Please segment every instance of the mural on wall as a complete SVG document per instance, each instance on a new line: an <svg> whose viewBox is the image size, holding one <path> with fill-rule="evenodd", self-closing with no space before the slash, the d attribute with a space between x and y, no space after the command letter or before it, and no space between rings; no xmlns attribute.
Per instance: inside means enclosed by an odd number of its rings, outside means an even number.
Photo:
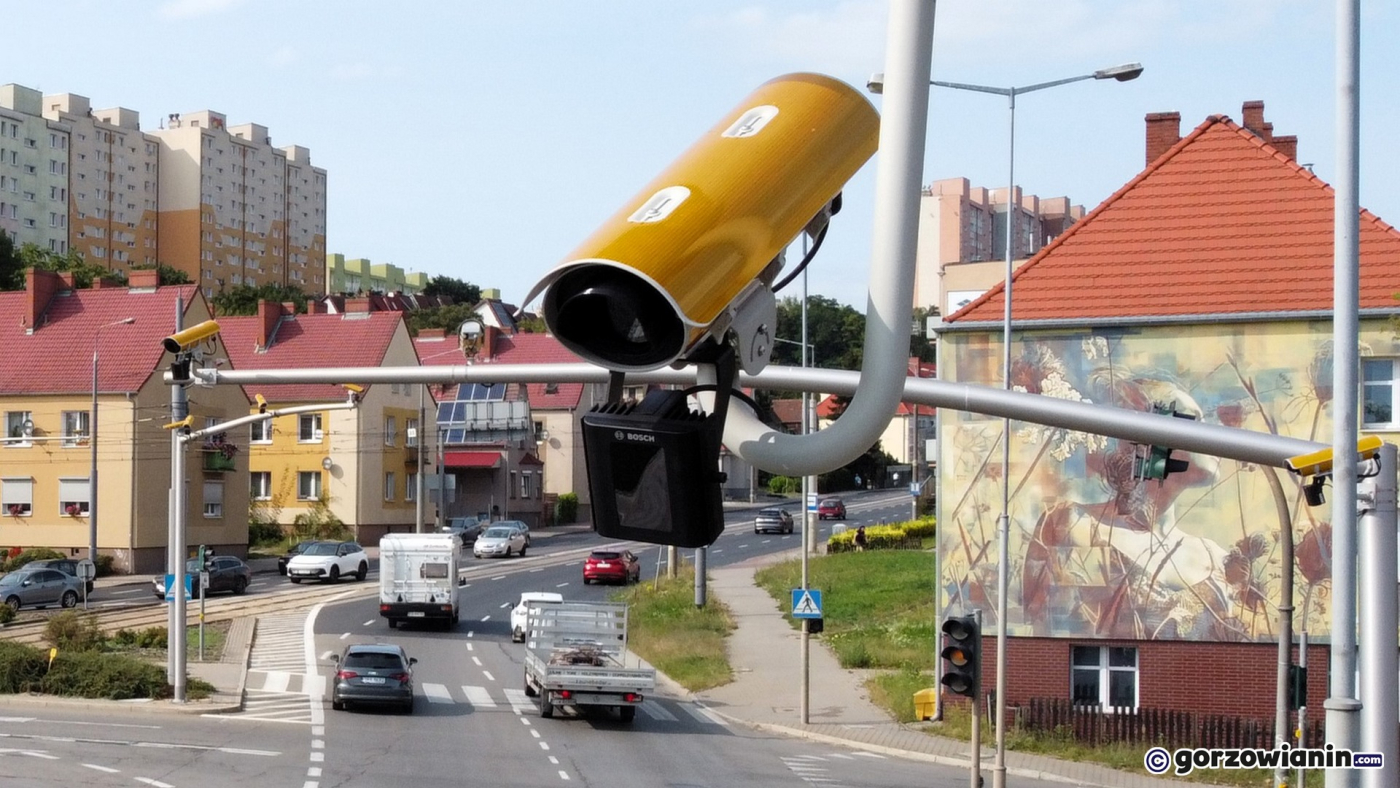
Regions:
<svg viewBox="0 0 1400 788"><path fill-rule="evenodd" d="M1135 454L1147 450L1125 441L1013 421L1010 468L1010 585L1008 631L1017 636L1244 641L1275 639L1280 575L1277 509L1264 469L1252 464L1175 451L1190 467L1161 481L1136 479ZM1132 331L1066 335L1033 335L1015 347L1011 384L1016 390L1143 411L1162 404L1207 422L1330 443L1331 349L1329 325L1299 334L1295 324L1287 335L1266 330L1242 336L1209 328L1158 336ZM1001 419L944 410L939 444L942 488L939 498L942 603L949 612L982 608L989 628L995 620L997 521L1002 507ZM1330 507L1306 507L1296 476L1278 470L1287 495L1296 547L1295 627L1325 637L1330 619ZM1000 381L1000 346L994 340L949 336L941 362L949 380Z"/></svg>

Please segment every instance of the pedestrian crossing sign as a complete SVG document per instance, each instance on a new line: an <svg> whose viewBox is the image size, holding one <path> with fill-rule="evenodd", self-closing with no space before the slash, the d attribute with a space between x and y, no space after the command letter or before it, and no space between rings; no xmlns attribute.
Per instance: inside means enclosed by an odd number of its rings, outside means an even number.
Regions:
<svg viewBox="0 0 1400 788"><path fill-rule="evenodd" d="M823 617L821 591L816 589L799 589L792 589L792 616L796 618L819 619Z"/></svg>

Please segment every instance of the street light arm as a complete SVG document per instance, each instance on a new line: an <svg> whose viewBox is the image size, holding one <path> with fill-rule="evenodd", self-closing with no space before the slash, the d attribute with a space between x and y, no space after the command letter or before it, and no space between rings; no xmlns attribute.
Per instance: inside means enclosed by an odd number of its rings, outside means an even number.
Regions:
<svg viewBox="0 0 1400 788"><path fill-rule="evenodd" d="M1096 78L1096 74L1088 74L1078 76L1034 84L1029 86L1012 88L1010 92L1016 95L1022 94L1067 84Z"/></svg>
<svg viewBox="0 0 1400 788"><path fill-rule="evenodd" d="M290 407L247 416L216 424L201 430L191 432L182 436L182 440L189 442L208 435L225 433L239 427L281 416L324 411L354 409L359 405L357 400L346 401L329 404L315 404Z"/></svg>
<svg viewBox="0 0 1400 788"><path fill-rule="evenodd" d="M934 86L978 92L988 93L1005 96L1009 96L1018 92L1024 92L1019 89L1011 88L1004 88L963 83L936 81L931 80L929 84Z"/></svg>

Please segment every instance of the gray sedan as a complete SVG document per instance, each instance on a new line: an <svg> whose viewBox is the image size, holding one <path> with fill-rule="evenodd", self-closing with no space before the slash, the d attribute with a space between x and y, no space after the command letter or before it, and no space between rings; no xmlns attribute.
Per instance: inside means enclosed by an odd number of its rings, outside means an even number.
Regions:
<svg viewBox="0 0 1400 788"><path fill-rule="evenodd" d="M83 590L83 581L54 569L39 568L35 569L21 569L0 577L0 600L16 610L26 606L41 607L57 604L69 609L76 605Z"/></svg>
<svg viewBox="0 0 1400 788"><path fill-rule="evenodd" d="M332 709L343 710L351 703L392 704L406 713L413 713L414 697L412 667L418 660L409 658L401 647L393 644L355 644L347 647L341 655L334 658L337 666L332 693Z"/></svg>

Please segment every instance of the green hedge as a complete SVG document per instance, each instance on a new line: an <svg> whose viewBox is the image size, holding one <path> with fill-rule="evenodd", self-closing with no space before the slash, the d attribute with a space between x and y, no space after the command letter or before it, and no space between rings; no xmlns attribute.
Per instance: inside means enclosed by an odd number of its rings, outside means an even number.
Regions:
<svg viewBox="0 0 1400 788"><path fill-rule="evenodd" d="M23 550L16 553L11 551L7 560L0 564L0 572L12 572L34 561L42 560L61 559L66 556L56 551L48 548L32 548Z"/></svg>
<svg viewBox="0 0 1400 788"><path fill-rule="evenodd" d="M936 535L936 524L932 518L866 527L865 531L868 549L919 549L922 545L922 539ZM853 552L856 529L850 529L830 536L827 543L827 553Z"/></svg>
<svg viewBox="0 0 1400 788"><path fill-rule="evenodd" d="M579 496L571 491L560 495L556 502L555 513L555 522L560 525L572 523L577 520L579 505Z"/></svg>
<svg viewBox="0 0 1400 788"><path fill-rule="evenodd" d="M165 667L126 656L98 651L59 651L50 666L48 651L7 641L0 641L0 694L28 693L32 692L61 696L120 700L144 698L159 699L172 697L173 688L166 682ZM215 689L205 681L191 678L187 681L188 698L206 697Z"/></svg>

